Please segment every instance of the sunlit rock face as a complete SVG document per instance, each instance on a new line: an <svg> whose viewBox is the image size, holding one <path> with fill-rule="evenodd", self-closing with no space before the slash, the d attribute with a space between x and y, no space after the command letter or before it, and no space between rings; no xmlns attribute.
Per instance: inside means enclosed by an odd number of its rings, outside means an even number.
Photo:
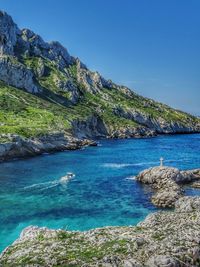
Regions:
<svg viewBox="0 0 200 267"><path fill-rule="evenodd" d="M14 53L14 47L17 41L17 35L20 34L20 30L18 29L16 25L13 21L11 17L4 12L0 11L0 55L6 54L11 55L15 54Z"/></svg>

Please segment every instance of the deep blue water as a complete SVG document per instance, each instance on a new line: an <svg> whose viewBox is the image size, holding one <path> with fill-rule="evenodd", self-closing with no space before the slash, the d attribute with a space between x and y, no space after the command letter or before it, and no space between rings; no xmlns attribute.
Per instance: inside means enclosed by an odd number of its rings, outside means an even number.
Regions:
<svg viewBox="0 0 200 267"><path fill-rule="evenodd" d="M144 139L112 140L106 140L100 141L100 146L96 147L89 147L85 149L77 151L56 153L52 155L44 155L29 159L9 162L0 164L0 250L3 249L17 238L24 227L31 225L46 226L52 228L60 228L74 230L85 230L97 227L113 225L134 225L140 221L148 214L157 209L149 202L150 193L150 189L134 180L128 179L147 167L158 165L160 156L165 157L165 164L183 169L200 168L200 134L188 135L164 136L154 138ZM67 183L61 183L60 178L64 176L67 172L72 172L77 175ZM200 194L200 190L187 189L187 194Z"/></svg>

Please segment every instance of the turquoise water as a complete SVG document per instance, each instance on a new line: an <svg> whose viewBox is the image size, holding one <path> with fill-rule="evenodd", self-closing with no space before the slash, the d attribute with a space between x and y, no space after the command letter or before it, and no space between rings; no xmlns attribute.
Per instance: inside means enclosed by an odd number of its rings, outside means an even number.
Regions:
<svg viewBox="0 0 200 267"><path fill-rule="evenodd" d="M156 210L149 201L149 198L151 193L149 188L130 178L142 170L149 167L158 165L161 155L166 159L165 164L171 166L175 166L182 169L200 168L200 134L189 135L163 136L154 138L144 139L112 140L106 140L100 141L100 146L96 147L89 147L85 149L77 151L56 153L52 155L44 155L29 159L9 162L0 164L0 244L0 250L3 249L17 238L24 227L31 225L46 226L52 228L60 228L74 230L85 230L97 227L112 225L133 225L139 222L148 214ZM67 172L72 172L77 175L67 183L61 183L60 180ZM198 190L191 190L187 189L188 194L200 194Z"/></svg>

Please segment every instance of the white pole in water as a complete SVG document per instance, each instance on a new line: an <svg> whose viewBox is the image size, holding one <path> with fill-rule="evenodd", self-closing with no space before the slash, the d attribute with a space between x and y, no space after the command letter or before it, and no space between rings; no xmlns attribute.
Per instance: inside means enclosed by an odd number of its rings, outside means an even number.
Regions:
<svg viewBox="0 0 200 267"><path fill-rule="evenodd" d="M160 159L160 167L164 166L163 165L164 159L162 156Z"/></svg>

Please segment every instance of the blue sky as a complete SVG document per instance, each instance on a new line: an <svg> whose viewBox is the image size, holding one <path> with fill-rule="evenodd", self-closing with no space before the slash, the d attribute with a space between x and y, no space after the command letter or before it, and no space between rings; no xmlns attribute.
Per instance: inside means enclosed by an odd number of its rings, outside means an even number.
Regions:
<svg viewBox="0 0 200 267"><path fill-rule="evenodd" d="M200 0L56 0L36 0L32 1L26 0L0 0L0 8L11 15L20 28L29 28L39 34L47 41L58 40L65 46L72 55L77 56L92 70L98 70L105 78L109 78L118 83L126 85L141 94L194 114L200 115L200 18L199 14L200 6Z"/></svg>

